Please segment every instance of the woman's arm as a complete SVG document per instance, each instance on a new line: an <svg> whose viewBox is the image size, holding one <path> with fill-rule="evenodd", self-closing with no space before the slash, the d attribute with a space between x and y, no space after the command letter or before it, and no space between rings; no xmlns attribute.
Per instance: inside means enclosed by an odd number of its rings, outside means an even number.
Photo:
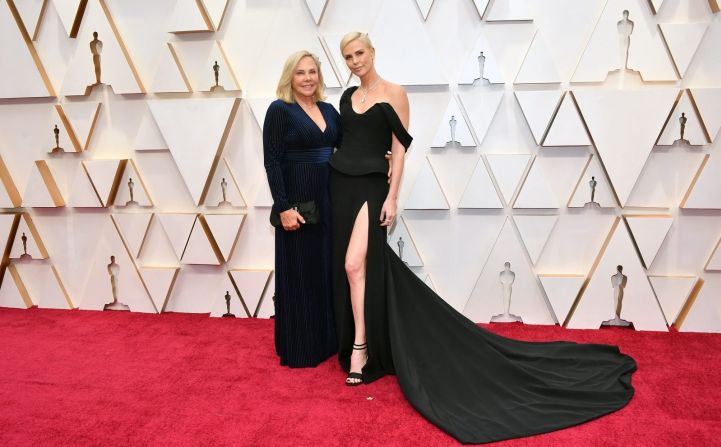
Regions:
<svg viewBox="0 0 721 447"><path fill-rule="evenodd" d="M264 163L269 185L274 202L271 212L279 213L284 230L294 230L300 227L299 222L304 223L301 217L291 206L287 198L281 166L281 161L285 152L284 139L288 124L288 117L280 104L272 102L267 111L263 128Z"/></svg>
<svg viewBox="0 0 721 447"><path fill-rule="evenodd" d="M382 226L390 226L396 217L398 192L402 176L404 164L404 157L406 149L394 133L392 139L391 177L388 195L382 209L380 219ZM409 123L409 104L407 95L405 91L401 86L393 85L391 89L390 102L405 129L408 129Z"/></svg>

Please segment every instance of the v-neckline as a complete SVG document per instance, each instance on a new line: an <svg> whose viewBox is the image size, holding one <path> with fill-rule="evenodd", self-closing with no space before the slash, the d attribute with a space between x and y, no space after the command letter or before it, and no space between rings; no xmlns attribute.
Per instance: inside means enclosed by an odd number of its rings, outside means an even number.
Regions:
<svg viewBox="0 0 721 447"><path fill-rule="evenodd" d="M318 106L321 116L325 125L324 129L321 129L317 122L310 116L300 104L296 102L295 104L296 104L301 111L315 126L321 134L325 134L328 128L328 123L324 114L323 115L323 111L320 106Z"/></svg>

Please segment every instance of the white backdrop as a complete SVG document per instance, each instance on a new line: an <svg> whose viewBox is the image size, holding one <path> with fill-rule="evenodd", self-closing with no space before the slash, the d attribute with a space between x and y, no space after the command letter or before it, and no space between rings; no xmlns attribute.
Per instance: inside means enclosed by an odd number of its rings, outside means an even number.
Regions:
<svg viewBox="0 0 721 447"><path fill-rule="evenodd" d="M403 237L403 260L450 304L477 322L503 311L499 274L507 260L515 274L510 311L531 324L561 324L575 328L595 328L614 315L611 278L619 264L627 276L622 315L639 330L721 331L721 168L717 147L721 115L721 18L716 0L318 0L88 0L25 0L0 2L0 208L0 230L5 238L0 306L102 309L112 298L108 265L111 254L119 266L118 297L135 311L225 313L225 292L230 291L236 316L272 315L273 231L267 222L271 203L262 162L262 122L287 54L305 48L321 56L330 102L336 103L344 87L355 84L339 55L338 41L349 30L368 31L377 49L377 67L383 78L406 85L411 105L410 133L416 138L408 153L399 201L403 211L389 241L395 250ZM88 90L95 79L89 44L96 30L102 43L102 85ZM626 68L619 23L626 9L633 24ZM216 60L224 92L210 92ZM64 153L53 156L55 124ZM591 176L596 179L595 207L589 207ZM686 114L684 141L680 141L680 113ZM229 206L217 207L223 197L222 178ZM135 204L128 207L131 177ZM451 144L451 118L456 142Z"/></svg>

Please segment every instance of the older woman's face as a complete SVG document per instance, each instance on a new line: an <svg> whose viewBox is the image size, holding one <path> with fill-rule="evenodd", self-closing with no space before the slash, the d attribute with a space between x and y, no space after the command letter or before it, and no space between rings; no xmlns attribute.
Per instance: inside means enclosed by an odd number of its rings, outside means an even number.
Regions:
<svg viewBox="0 0 721 447"><path fill-rule="evenodd" d="M298 63L295 68L294 75L292 81L292 89L296 95L308 98L313 96L318 86L319 78L318 68L313 58L311 57L303 57Z"/></svg>
<svg viewBox="0 0 721 447"><path fill-rule="evenodd" d="M374 50L368 47L360 40L356 39L347 44L343 50L343 54L346 64L353 74L359 77L361 77L373 68L374 60L373 62Z"/></svg>

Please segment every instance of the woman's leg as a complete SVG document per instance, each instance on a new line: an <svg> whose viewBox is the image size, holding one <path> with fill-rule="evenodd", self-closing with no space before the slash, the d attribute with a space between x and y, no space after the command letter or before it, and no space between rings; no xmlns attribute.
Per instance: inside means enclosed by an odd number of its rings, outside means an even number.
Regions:
<svg viewBox="0 0 721 447"><path fill-rule="evenodd" d="M345 268L350 288L350 296L355 329L354 344L362 347L366 342L366 338L364 314L364 309L366 266L366 259L368 243L368 203L365 202L357 215L347 249L345 261ZM350 372L360 373L367 360L367 349L353 349L350 362ZM348 378L348 383L358 383L360 379Z"/></svg>

